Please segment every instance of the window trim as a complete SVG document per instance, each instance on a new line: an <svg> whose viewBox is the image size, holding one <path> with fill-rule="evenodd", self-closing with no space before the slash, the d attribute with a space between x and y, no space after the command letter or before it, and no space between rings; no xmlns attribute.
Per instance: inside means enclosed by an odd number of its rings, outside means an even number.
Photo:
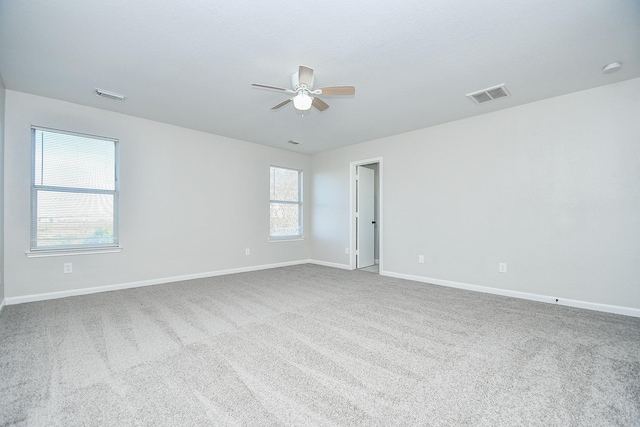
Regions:
<svg viewBox="0 0 640 427"><path fill-rule="evenodd" d="M31 139L30 214L30 242L29 249L26 253L27 257L32 257L85 254L90 253L112 253L121 251L119 236L119 140L115 138L32 125L30 127ZM93 189L78 187L63 187L43 185L36 185L35 181L36 163L36 131L48 132L114 142L114 190ZM52 191L76 194L108 194L113 195L113 227L114 243L103 244L50 246L37 248L37 191Z"/></svg>
<svg viewBox="0 0 640 427"><path fill-rule="evenodd" d="M302 240L304 239L304 223L303 219L304 215L303 198L303 187L304 185L303 170L275 165L270 165L269 170L269 175L271 178L271 169L274 168L298 172L298 201L289 201L285 200L271 199L271 192L269 187L269 213L271 208L272 203L287 204L298 205L298 227L299 233L285 235L275 236L271 234L271 225L269 222L269 241L276 242Z"/></svg>

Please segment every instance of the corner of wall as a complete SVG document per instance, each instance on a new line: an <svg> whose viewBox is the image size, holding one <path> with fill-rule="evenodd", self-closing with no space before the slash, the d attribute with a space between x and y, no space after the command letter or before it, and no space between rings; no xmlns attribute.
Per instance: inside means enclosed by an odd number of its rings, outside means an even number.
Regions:
<svg viewBox="0 0 640 427"><path fill-rule="evenodd" d="M5 302L4 297L5 294L4 289L5 284L4 275L4 195L4 146L5 112L5 97L6 91L3 80L0 74L0 301L3 301L0 305L0 311Z"/></svg>

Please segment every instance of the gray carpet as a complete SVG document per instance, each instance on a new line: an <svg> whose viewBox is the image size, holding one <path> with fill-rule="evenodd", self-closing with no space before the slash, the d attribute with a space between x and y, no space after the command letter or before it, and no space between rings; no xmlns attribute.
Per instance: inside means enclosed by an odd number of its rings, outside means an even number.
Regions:
<svg viewBox="0 0 640 427"><path fill-rule="evenodd" d="M366 426L426 425L443 426L640 426L640 319L421 284L357 271L347 271L312 265L305 265L6 307L0 317L0 425L66 426L287 425L304 426L359 425Z"/></svg>

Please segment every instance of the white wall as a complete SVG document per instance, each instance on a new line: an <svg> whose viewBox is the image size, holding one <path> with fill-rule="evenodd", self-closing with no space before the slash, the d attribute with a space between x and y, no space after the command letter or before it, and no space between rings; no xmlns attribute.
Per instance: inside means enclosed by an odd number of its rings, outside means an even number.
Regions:
<svg viewBox="0 0 640 427"><path fill-rule="evenodd" d="M7 298L104 286L295 261L309 259L309 240L269 243L269 168L271 164L304 170L307 177L311 175L309 156L191 130L161 123L18 92L6 90L5 176L5 290ZM30 125L34 125L117 138L120 142L120 231L121 253L38 258L26 258L29 248L30 168ZM63 274L64 262L73 262L73 274ZM311 180L306 179L305 200L310 200ZM305 223L309 224L309 205L307 201ZM245 256L245 248L251 248L251 256Z"/></svg>
<svg viewBox="0 0 640 427"><path fill-rule="evenodd" d="M344 248L349 246L349 162L384 157L383 207L384 229L383 268L385 272L640 309L640 78L447 124L309 156L13 91L6 91L4 185L4 236L5 296L9 298L311 259L348 266ZM44 258L26 258L29 244L30 124L118 138L120 142L121 188L121 253ZM268 243L268 166L273 164L305 170L306 240L286 243ZM508 274L497 273L497 263L508 262ZM73 262L74 273L62 274L64 262ZM418 254L425 254L426 264L417 264ZM251 257L243 255L246 247L251 248Z"/></svg>
<svg viewBox="0 0 640 427"><path fill-rule="evenodd" d="M385 272L623 307L640 308L640 78L585 91L318 154L313 156L314 181L312 258L328 263L349 264L343 249L349 244L349 162L383 156L383 268ZM498 262L508 263L508 274L498 273ZM425 264L417 264L418 254L425 254Z"/></svg>
<svg viewBox="0 0 640 427"><path fill-rule="evenodd" d="M5 97L6 93L4 84L1 75L0 78L0 311L4 300L4 282L5 284L4 275L4 195L4 150L5 106Z"/></svg>

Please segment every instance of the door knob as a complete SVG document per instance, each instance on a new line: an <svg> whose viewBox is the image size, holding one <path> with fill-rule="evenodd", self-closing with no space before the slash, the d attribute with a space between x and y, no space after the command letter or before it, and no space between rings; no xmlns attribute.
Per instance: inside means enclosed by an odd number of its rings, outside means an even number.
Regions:
<svg viewBox="0 0 640 427"><path fill-rule="evenodd" d="M372 224L376 224L376 221L372 221Z"/></svg>

